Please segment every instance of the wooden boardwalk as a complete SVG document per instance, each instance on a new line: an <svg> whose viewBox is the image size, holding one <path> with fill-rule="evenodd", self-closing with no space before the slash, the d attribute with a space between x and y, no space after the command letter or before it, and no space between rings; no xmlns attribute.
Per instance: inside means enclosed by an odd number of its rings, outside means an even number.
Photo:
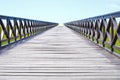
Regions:
<svg viewBox="0 0 120 80"><path fill-rule="evenodd" d="M3 52L0 56L0 80L120 80L120 59L109 53L93 43L82 37L78 34L70 29L64 26L59 26L51 29L47 31L42 34L35 37L13 48Z"/></svg>

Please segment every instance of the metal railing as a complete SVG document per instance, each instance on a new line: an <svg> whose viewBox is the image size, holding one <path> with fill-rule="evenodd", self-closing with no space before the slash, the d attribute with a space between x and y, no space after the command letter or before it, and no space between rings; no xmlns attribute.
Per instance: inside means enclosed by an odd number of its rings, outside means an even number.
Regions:
<svg viewBox="0 0 120 80"><path fill-rule="evenodd" d="M22 39L27 38L34 35L46 30L53 27L57 25L57 23L48 22L36 20L27 19L23 18L13 17L0 15L0 48L1 48L6 45L10 45L8 44L18 41Z"/></svg>
<svg viewBox="0 0 120 80"><path fill-rule="evenodd" d="M100 16L88 18L80 20L69 22L64 24L68 27L78 32L86 37L91 40L105 48L109 49L111 52L115 52L120 53L120 20L119 22L120 18L120 12L114 12L116 13L112 13Z"/></svg>

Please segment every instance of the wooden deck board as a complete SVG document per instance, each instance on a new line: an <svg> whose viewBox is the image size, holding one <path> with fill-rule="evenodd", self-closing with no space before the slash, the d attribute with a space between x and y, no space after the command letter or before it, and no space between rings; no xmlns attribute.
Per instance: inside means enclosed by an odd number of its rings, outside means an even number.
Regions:
<svg viewBox="0 0 120 80"><path fill-rule="evenodd" d="M109 53L98 46L77 34L75 32L68 28L64 26L60 26L53 28L48 31L29 40L11 49L4 51L0 56L0 80L120 80L120 59Z"/></svg>

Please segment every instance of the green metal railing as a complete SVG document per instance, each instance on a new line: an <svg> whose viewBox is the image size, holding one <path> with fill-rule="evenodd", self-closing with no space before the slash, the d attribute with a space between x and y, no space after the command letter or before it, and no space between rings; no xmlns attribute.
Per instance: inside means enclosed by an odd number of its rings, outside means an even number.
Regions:
<svg viewBox="0 0 120 80"><path fill-rule="evenodd" d="M5 16L0 15L0 49L5 46L15 42L29 37L44 31L57 25L57 23L47 22L43 21L35 20L28 19L15 17Z"/></svg>
<svg viewBox="0 0 120 80"><path fill-rule="evenodd" d="M87 38L100 45L105 48L110 50L112 53L115 52L119 53L120 55L120 20L119 22L120 18L120 12L114 12L116 13L112 13L100 16L94 17L89 18L76 21L72 21L72 22L65 23L66 26L78 32L83 35Z"/></svg>

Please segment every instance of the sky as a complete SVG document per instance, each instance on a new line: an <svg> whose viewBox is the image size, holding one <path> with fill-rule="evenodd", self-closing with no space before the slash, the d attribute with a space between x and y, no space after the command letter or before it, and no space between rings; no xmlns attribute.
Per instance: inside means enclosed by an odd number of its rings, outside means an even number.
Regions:
<svg viewBox="0 0 120 80"><path fill-rule="evenodd" d="M113 12L120 11L120 1L118 0L0 0L0 15L4 15L11 16L19 17L38 20L45 21L61 23L63 23L71 21L78 20L90 17L92 17L109 13Z"/></svg>

